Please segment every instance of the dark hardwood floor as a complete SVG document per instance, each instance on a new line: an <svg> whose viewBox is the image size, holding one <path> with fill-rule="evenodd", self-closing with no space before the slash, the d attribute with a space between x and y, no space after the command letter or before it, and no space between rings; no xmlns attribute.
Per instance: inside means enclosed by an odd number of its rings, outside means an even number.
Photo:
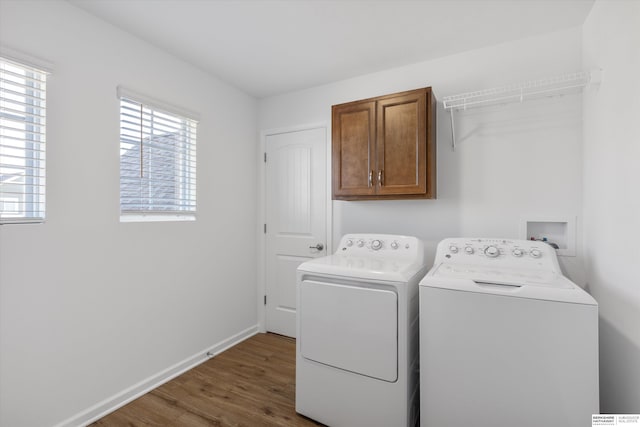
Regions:
<svg viewBox="0 0 640 427"><path fill-rule="evenodd" d="M216 426L252 427L265 426L316 426L320 424L295 413L295 340L274 334L258 334L224 352L152 391L92 424L91 426L177 426L183 427Z"/></svg>

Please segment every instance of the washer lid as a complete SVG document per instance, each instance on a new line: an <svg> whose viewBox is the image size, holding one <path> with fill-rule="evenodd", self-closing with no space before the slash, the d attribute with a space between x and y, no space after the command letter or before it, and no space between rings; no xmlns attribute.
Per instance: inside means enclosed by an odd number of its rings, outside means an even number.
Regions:
<svg viewBox="0 0 640 427"><path fill-rule="evenodd" d="M526 269L522 268L518 269L502 267L499 268L480 265L464 264L442 263L432 270L432 276L436 277L440 277L464 279L470 279L476 282L489 283L517 286L538 286L571 289L574 285L563 276L553 271L538 269Z"/></svg>
<svg viewBox="0 0 640 427"><path fill-rule="evenodd" d="M365 256L356 256L336 254L328 256L314 259L304 262L298 267L298 271L310 273L315 273L323 275L333 275L351 278L356 278L394 282L407 282L424 268L424 264L401 259L396 259L387 257Z"/></svg>
<svg viewBox="0 0 640 427"><path fill-rule="evenodd" d="M484 266L442 263L432 268L419 284L423 286L460 291L493 294L514 297L593 305L597 305L597 301L581 288L562 275L548 270L511 269L503 268L497 269Z"/></svg>

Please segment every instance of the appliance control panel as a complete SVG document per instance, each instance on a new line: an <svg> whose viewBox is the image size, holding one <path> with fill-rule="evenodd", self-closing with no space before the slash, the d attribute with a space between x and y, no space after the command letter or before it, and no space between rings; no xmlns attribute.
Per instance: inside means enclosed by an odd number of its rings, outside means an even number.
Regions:
<svg viewBox="0 0 640 427"><path fill-rule="evenodd" d="M435 263L487 265L500 266L500 268L519 268L540 269L560 272L559 266L554 248L544 242L538 241L506 239L474 238L449 238L440 242L437 249Z"/></svg>
<svg viewBox="0 0 640 427"><path fill-rule="evenodd" d="M386 256L390 256L406 258L414 258L418 256L422 257L424 253L423 245L422 241L417 238L412 236L377 234L345 234L340 241L336 254L352 255L357 256L369 256L373 255Z"/></svg>

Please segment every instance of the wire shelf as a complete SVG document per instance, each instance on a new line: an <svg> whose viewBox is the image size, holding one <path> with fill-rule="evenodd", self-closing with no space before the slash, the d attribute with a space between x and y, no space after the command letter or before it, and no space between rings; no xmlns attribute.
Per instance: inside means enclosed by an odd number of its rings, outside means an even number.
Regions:
<svg viewBox="0 0 640 427"><path fill-rule="evenodd" d="M526 100L579 92L585 87L594 84L601 83L601 70L596 69L589 72L582 71L538 80L528 81L523 83L443 97L444 110L449 110L451 114L452 138L452 149L455 150L456 137L455 139L454 112L470 108L524 101Z"/></svg>
<svg viewBox="0 0 640 427"><path fill-rule="evenodd" d="M512 102L521 102L532 97L537 97L537 95L550 96L578 91L594 81L594 73L581 71L560 76L526 82L518 84L448 96L443 98L444 107L447 111L453 109L458 110L487 105Z"/></svg>

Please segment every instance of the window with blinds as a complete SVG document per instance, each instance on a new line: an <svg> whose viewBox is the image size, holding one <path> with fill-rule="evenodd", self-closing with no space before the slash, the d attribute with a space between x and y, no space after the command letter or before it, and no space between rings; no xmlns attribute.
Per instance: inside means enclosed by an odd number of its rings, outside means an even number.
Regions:
<svg viewBox="0 0 640 427"><path fill-rule="evenodd" d="M46 108L46 72L0 56L0 224L34 222L43 222L45 218L45 130Z"/></svg>
<svg viewBox="0 0 640 427"><path fill-rule="evenodd" d="M195 219L196 210L196 121L155 107L119 92L120 104L120 215L121 221L141 221Z"/></svg>

